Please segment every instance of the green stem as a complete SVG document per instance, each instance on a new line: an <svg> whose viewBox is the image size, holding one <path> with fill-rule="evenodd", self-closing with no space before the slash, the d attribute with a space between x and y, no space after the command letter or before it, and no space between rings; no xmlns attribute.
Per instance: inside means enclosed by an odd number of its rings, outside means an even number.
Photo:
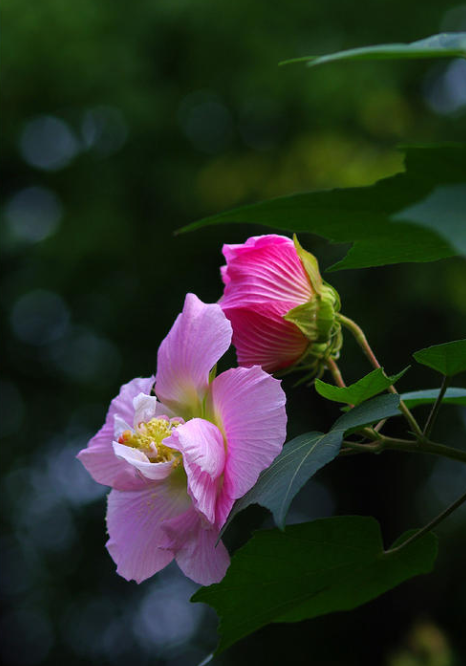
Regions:
<svg viewBox="0 0 466 666"><path fill-rule="evenodd" d="M337 363L333 359L329 357L325 361L326 366L331 373L335 382L337 386L341 388L345 388L346 386L339 369Z"/></svg>
<svg viewBox="0 0 466 666"><path fill-rule="evenodd" d="M426 453L466 463L466 451L464 451L429 441L418 442L413 440L405 440L383 436L374 443L366 444L356 443L344 440L343 445L347 448L361 453L365 452L370 453L379 453L385 450L394 450L412 453Z"/></svg>
<svg viewBox="0 0 466 666"><path fill-rule="evenodd" d="M444 395L450 383L451 378L447 376L444 376L441 388L438 396L434 404L430 413L423 432L424 436L428 439L431 433L434 424L438 415Z"/></svg>
<svg viewBox="0 0 466 666"><path fill-rule="evenodd" d="M374 368L379 369L381 366L371 348L363 331L356 322L338 312L337 318L340 323L350 331ZM414 434L421 439L423 439L424 435L417 421L403 401L400 398L400 409L411 427ZM392 384L387 390L394 394L398 394L396 389Z"/></svg>
<svg viewBox="0 0 466 666"><path fill-rule="evenodd" d="M385 554L392 554L397 552L404 548L409 544L417 540L433 529L466 501L466 491L454 502L446 509L430 522L397 547L385 551Z"/></svg>

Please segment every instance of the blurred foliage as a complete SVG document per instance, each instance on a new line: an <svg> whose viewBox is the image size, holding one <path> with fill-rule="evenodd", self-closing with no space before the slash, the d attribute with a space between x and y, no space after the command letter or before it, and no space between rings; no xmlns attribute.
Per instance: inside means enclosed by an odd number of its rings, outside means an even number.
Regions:
<svg viewBox="0 0 466 666"><path fill-rule="evenodd" d="M138 587L119 578L104 548L104 494L73 458L103 421L108 403L125 380L155 371L156 351L190 289L206 301L216 300L222 292L218 272L222 242L240 242L260 228L233 226L174 237L174 229L226 207L307 189L368 184L402 168L397 142L465 140L464 62L343 63L315 70L276 67L281 59L384 42L412 41L441 30L465 30L466 6L448 1L377 0L370 7L345 0L324 3L266 0L219 3L212 0L141 0L134 6L120 0L83 0L74 6L59 0L8 0L3 7L3 123L1 232L1 316L4 358L0 386L4 501L1 591L8 609L3 620L3 662L7 664L170 664L197 664L215 645L215 618L200 607L187 604L194 587L173 569ZM424 610L447 631L456 654L465 655L464 513L447 523L438 573L420 582L415 580L354 612L289 626L266 628L222 657L220 663L279 663L284 660L325 666L381 664ZM465 336L466 286L464 261L457 259L428 265L352 271L332 275L331 281L342 295L345 312L362 325L390 373L404 366L413 350ZM342 512L375 515L389 541L405 529L427 520L456 496L466 480L457 467L385 454L373 460L341 460L303 491L292 508L295 521ZM290 400L290 438L308 429L326 430L339 411L286 380ZM435 435L448 444L464 436L464 420L458 407L446 407ZM369 371L349 339L345 344L342 368L349 382ZM401 391L434 386L436 379L424 368L415 368L400 381ZM300 239L327 266L339 259L340 250L310 236ZM261 522L263 513L251 511L229 537L233 549Z"/></svg>
<svg viewBox="0 0 466 666"><path fill-rule="evenodd" d="M387 661L387 666L451 666L455 663L450 645L447 638L440 628L431 622L424 620L417 623L410 631L408 636L406 648L400 650L394 653Z"/></svg>

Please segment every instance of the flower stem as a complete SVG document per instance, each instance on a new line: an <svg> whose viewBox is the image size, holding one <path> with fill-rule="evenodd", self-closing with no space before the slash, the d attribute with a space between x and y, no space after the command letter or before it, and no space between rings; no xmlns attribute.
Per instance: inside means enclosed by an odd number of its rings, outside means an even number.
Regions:
<svg viewBox="0 0 466 666"><path fill-rule="evenodd" d="M357 443L344 440L343 446L353 451L363 453L379 453L385 450L396 450L411 453L427 453L454 460L466 463L466 451L447 446L426 440L421 443L414 440L410 440L398 439L385 436L381 436L377 441L366 444Z"/></svg>
<svg viewBox="0 0 466 666"><path fill-rule="evenodd" d="M352 334L374 368L377 369L382 368L369 344L363 331L357 323L338 312L337 317L341 324L347 328ZM400 398L400 409L411 427L414 434L421 439L423 439L424 435L417 421L403 401ZM394 394L398 394L396 389L392 384L387 390Z"/></svg>
<svg viewBox="0 0 466 666"><path fill-rule="evenodd" d="M450 382L450 377L444 376L441 388L438 396L434 404L430 413L424 429L423 433L426 438L429 438L430 435L440 409L443 398Z"/></svg>
<svg viewBox="0 0 466 666"><path fill-rule="evenodd" d="M337 363L330 357L325 360L325 363L329 371L330 371L337 386L341 388L345 388L346 386L339 369Z"/></svg>
<svg viewBox="0 0 466 666"><path fill-rule="evenodd" d="M454 502L446 509L430 522L416 532L404 542L394 548L385 551L385 554L392 554L399 551L404 548L409 544L417 540L433 529L466 501L466 491Z"/></svg>

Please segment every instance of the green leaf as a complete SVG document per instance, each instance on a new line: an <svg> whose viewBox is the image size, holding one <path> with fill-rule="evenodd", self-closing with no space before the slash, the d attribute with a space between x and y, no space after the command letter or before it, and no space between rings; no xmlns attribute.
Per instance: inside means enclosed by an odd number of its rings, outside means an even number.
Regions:
<svg viewBox="0 0 466 666"><path fill-rule="evenodd" d="M443 33L410 43L402 43L384 44L347 50L323 56L308 56L287 60L280 63L282 65L306 62L310 67L340 60L370 60L393 59L410 59L452 57L466 57L466 33L457 33Z"/></svg>
<svg viewBox="0 0 466 666"><path fill-rule="evenodd" d="M399 408L400 398L399 394L390 394L376 397L352 409L343 415L337 420L332 428L332 431L341 430L346 434L356 431L362 427L378 422L380 420L395 416L400 414Z"/></svg>
<svg viewBox="0 0 466 666"><path fill-rule="evenodd" d="M332 460L338 455L343 437L343 431L339 430L325 435L318 432L311 432L300 436L287 443L282 452L275 460L270 467L263 471L254 487L240 499L236 502L222 531L223 533L237 514L252 504L258 504L270 510L278 527L284 529L286 516L292 500L303 486L319 469Z"/></svg>
<svg viewBox="0 0 466 666"><path fill-rule="evenodd" d="M432 389L430 390L423 390L408 392L400 395L400 397L409 409L425 404L431 404L435 402L441 389ZM441 403L452 404L466 405L466 389L462 388L448 388Z"/></svg>
<svg viewBox="0 0 466 666"><path fill-rule="evenodd" d="M206 603L214 607L220 617L218 654L243 637L271 622L295 622L336 611L349 610L361 605L414 576L431 571L437 553L436 536L428 534L394 553L384 551L379 525L372 517L346 516L325 519L288 527L284 533L276 530L260 531L242 548L235 553L228 571L222 582L201 589L193 596L192 601ZM409 535L405 534L398 541L405 540Z"/></svg>
<svg viewBox="0 0 466 666"><path fill-rule="evenodd" d="M396 375L390 376L385 375L383 368L378 368L367 375L358 381L344 388L335 386L322 381L318 379L315 382L315 388L320 395L332 401L345 403L356 406L383 391L400 379L409 368L406 368Z"/></svg>
<svg viewBox="0 0 466 666"><path fill-rule="evenodd" d="M417 224L438 233L443 240L449 243L456 253L466 256L466 184L441 185L437 187L422 201L403 210L392 217L393 221L401 221L407 223Z"/></svg>
<svg viewBox="0 0 466 666"><path fill-rule="evenodd" d="M225 531L235 516L251 504L258 504L270 510L278 527L284 529L286 516L292 500L303 486L318 470L337 456L345 433L373 423L382 419L399 414L399 395L388 395L379 397L353 409L339 418L327 434L313 432L302 435L287 443L270 467L263 471L254 487L236 502L221 533Z"/></svg>
<svg viewBox="0 0 466 666"><path fill-rule="evenodd" d="M323 237L334 243L353 243L352 247L343 260L332 266L330 270L335 270L376 266L404 262L420 262L433 261L456 254L466 241L466 225L459 226L454 246L444 237L438 225L434 228L428 224L424 226L417 221L409 222L398 219L398 215L414 206L426 201L437 187L465 186L466 144L447 144L432 146L406 146L405 172L379 181L372 186L311 192L282 197L226 211L192 224L183 230L193 230L210 224L231 223L247 223L260 224L291 232L309 232ZM448 210L446 215L441 220L448 219Z"/></svg>
<svg viewBox="0 0 466 666"><path fill-rule="evenodd" d="M416 361L433 369L441 373L446 376L451 377L459 373L466 371L466 340L456 341L432 346L418 351L413 354Z"/></svg>

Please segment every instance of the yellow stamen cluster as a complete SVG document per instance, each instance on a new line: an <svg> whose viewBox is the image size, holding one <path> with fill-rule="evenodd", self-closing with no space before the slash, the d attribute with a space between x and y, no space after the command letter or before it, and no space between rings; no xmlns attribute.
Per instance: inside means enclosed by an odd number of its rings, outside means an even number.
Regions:
<svg viewBox="0 0 466 666"><path fill-rule="evenodd" d="M142 422L138 424L134 431L128 430L124 431L119 438L119 443L141 450L147 455L151 462L166 462L173 461L176 467L181 461L181 454L176 450L162 444L163 440L170 435L173 427L178 427L178 423L171 424L168 420L161 418L154 418L147 422Z"/></svg>

